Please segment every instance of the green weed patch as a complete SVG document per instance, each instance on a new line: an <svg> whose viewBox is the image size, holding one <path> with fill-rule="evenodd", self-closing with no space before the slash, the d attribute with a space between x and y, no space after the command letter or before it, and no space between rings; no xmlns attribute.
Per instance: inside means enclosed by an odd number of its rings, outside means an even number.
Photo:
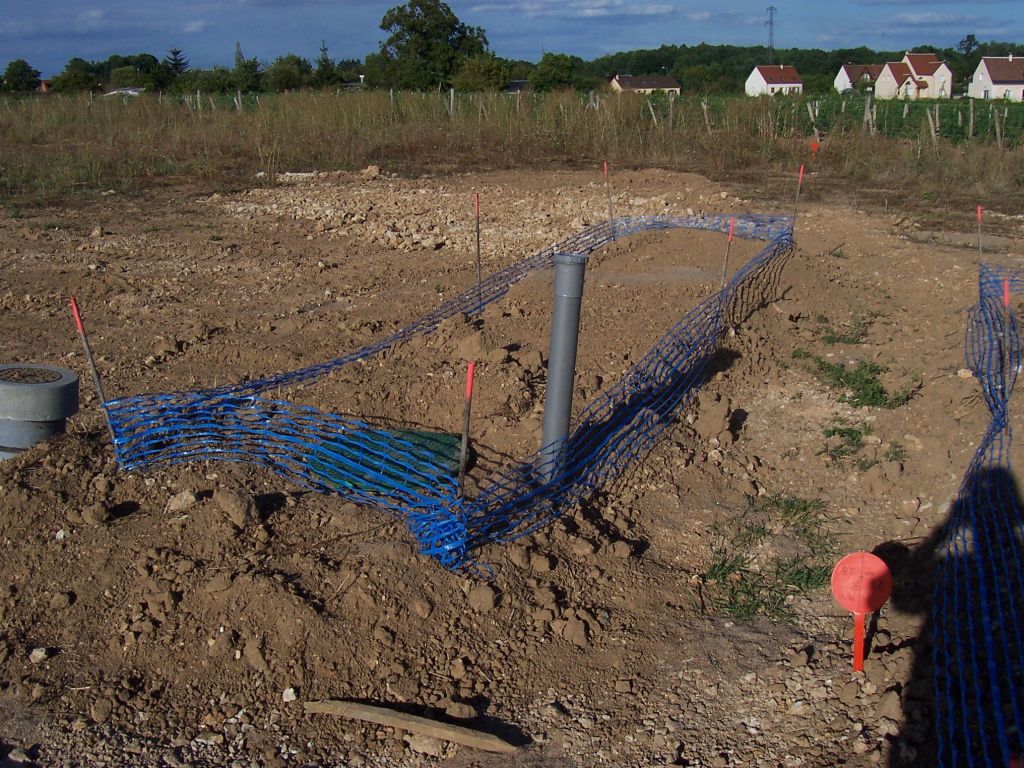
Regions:
<svg viewBox="0 0 1024 768"><path fill-rule="evenodd" d="M790 604L793 596L827 586L830 577L832 546L824 526L824 504L821 500L792 497L772 496L752 500L741 514L716 526L708 565L700 575L697 598L701 611L728 615L738 620L748 620L760 615L781 618L791 615Z"/></svg>

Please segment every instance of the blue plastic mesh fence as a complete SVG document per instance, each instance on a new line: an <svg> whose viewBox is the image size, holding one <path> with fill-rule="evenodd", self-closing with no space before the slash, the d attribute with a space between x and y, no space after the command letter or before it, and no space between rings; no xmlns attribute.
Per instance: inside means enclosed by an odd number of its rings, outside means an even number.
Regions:
<svg viewBox="0 0 1024 768"><path fill-rule="evenodd" d="M550 521L568 506L616 476L650 447L704 380L728 316L754 304L793 246L791 217L735 216L736 236L769 241L764 249L729 280L724 289L693 308L609 391L585 407L562 451L558 473L546 480L539 471L539 452L498 476L473 499L460 498L452 466L442 458L447 446L434 445L421 433L382 430L362 422L283 401L260 398L258 393L307 381L421 335L433 332L445 319L464 313L474 317L532 271L551 267L555 252L590 253L619 237L650 230L685 228L727 232L732 216L621 218L586 230L486 278L479 293L475 285L426 316L378 342L331 361L237 385L182 393L141 395L105 402L113 432L116 458L124 469L137 469L159 463L222 460L262 465L301 485L379 507L403 517L423 552L451 569L468 565L472 551L488 542L515 539Z"/></svg>
<svg viewBox="0 0 1024 768"><path fill-rule="evenodd" d="M1008 419L1008 401L1021 367L1021 342L1015 309L1004 305L1004 297L1024 292L1024 273L983 264L980 271L979 300L969 318L965 342L967 362L978 381L992 419L973 458L950 513L947 532L939 552L932 609L938 764L942 766L989 766L1007 768L1024 753L1024 638L1024 569L1021 564L1024 529L1021 501L1010 467L1011 434Z"/></svg>

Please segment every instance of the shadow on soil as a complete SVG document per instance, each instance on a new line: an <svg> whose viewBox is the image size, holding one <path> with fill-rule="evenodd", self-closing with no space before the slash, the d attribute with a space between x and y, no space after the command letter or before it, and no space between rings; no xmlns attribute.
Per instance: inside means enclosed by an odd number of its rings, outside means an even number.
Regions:
<svg viewBox="0 0 1024 768"><path fill-rule="evenodd" d="M1024 690L1024 659L1013 654L1021 649L1018 621L1024 617L1024 595L1017 593L1011 568L1022 568L1024 520L1020 494L1012 474L1004 468L986 468L970 473L945 522L913 550L898 542L887 542L874 550L890 567L894 579L893 604L898 610L925 617L920 634L913 642L914 656L910 677L900 692L903 720L899 732L889 738L888 767L977 765L1015 766L1024 746L1014 723L1020 713L1014 693ZM946 546L949 535L956 536L960 544L956 549ZM963 526L971 520L970 530L951 530L953 525ZM1004 620L993 620L997 612Z"/></svg>

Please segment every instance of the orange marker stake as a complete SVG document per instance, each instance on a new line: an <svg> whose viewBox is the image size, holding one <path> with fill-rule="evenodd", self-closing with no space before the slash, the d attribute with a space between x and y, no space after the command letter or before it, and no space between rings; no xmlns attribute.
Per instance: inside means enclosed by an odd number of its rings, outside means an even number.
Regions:
<svg viewBox="0 0 1024 768"><path fill-rule="evenodd" d="M1011 380L1011 368L1013 364L1011 344L1011 337L1012 317L1010 307L1010 282L1008 278L1003 278L1003 353L1004 391L1008 390L1008 385Z"/></svg>
<svg viewBox="0 0 1024 768"><path fill-rule="evenodd" d="M608 204L608 211L609 221L612 227L612 234L614 240L616 236L615 234L614 219L612 201L612 194L610 186L609 165L608 161L604 160L604 173Z"/></svg>
<svg viewBox="0 0 1024 768"><path fill-rule="evenodd" d="M467 368L467 373L462 438L460 450L459 471L458 480L460 491L464 496L464 482L468 458L469 431L474 383L475 361L469 361Z"/></svg>
<svg viewBox="0 0 1024 768"><path fill-rule="evenodd" d="M816 140L812 140L810 144L811 154L812 157L816 157L817 154L820 147L820 143Z"/></svg>
<svg viewBox="0 0 1024 768"><path fill-rule="evenodd" d="M982 206L978 205L976 209L977 224L978 234L978 245L979 255L983 254L982 253Z"/></svg>
<svg viewBox="0 0 1024 768"><path fill-rule="evenodd" d="M474 195L475 221L476 237L476 273L478 300L478 312L482 309L481 264L481 246L480 223L480 209L479 194L477 191Z"/></svg>
<svg viewBox="0 0 1024 768"><path fill-rule="evenodd" d="M726 280L727 266L734 234L735 221L735 217L730 218L730 224L727 242L727 247L723 261L720 282L720 291L724 291Z"/></svg>
<svg viewBox="0 0 1024 768"><path fill-rule="evenodd" d="M869 552L856 552L842 558L836 566L832 574L831 583L833 594L839 604L854 614L853 672L863 672L865 632L865 616L878 610L885 604L892 592L892 575L884 561Z"/></svg>
<svg viewBox="0 0 1024 768"><path fill-rule="evenodd" d="M802 163L799 169L798 182L795 199L793 219L793 229L795 232L795 225L801 190L804 179L805 171L805 167Z"/></svg>

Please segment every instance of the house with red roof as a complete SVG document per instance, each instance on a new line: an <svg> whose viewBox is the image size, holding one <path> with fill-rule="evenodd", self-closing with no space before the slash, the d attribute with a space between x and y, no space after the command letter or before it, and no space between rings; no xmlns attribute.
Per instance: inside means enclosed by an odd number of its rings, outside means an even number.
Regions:
<svg viewBox="0 0 1024 768"><path fill-rule="evenodd" d="M745 83L745 91L748 96L753 96L798 93L803 92L803 81L794 66L778 64L780 65L764 65L756 66L748 77Z"/></svg>
<svg viewBox="0 0 1024 768"><path fill-rule="evenodd" d="M1002 99L1019 102L1024 101L1024 57L1011 55L1004 57L983 57L971 78L968 87L968 96L977 99Z"/></svg>
<svg viewBox="0 0 1024 768"><path fill-rule="evenodd" d="M884 65L874 84L874 95L880 99L927 99L950 98L953 84L953 74L950 68L932 53L911 53L907 52L901 62L889 62Z"/></svg>
<svg viewBox="0 0 1024 768"><path fill-rule="evenodd" d="M844 93L854 90L858 83L864 83L868 85L873 85L881 72L883 65L879 64L854 64L848 63L841 67L834 81L834 87L837 92Z"/></svg>

